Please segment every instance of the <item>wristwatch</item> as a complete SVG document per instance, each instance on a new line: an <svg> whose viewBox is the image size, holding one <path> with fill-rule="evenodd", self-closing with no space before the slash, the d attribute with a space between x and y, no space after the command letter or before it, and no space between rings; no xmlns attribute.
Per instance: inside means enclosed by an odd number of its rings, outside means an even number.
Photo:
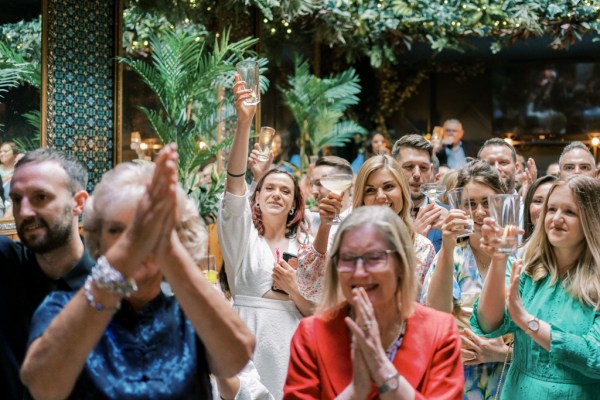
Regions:
<svg viewBox="0 0 600 400"><path fill-rule="evenodd" d="M532 317L527 323L528 331L534 333L538 331L540 326L539 321L540 320L536 317Z"/></svg>
<svg viewBox="0 0 600 400"><path fill-rule="evenodd" d="M394 391L399 387L400 376L399 376L398 372L394 372L394 373L387 376L383 384L379 386L376 387L377 393L382 394Z"/></svg>

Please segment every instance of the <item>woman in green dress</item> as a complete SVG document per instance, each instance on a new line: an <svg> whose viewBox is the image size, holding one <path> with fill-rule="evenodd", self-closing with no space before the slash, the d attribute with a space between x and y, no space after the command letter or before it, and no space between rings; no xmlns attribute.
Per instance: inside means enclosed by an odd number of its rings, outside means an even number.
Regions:
<svg viewBox="0 0 600 400"><path fill-rule="evenodd" d="M600 181L582 176L573 176L566 180L560 180L554 183L544 204L538 223L523 253L523 261L513 265L509 289L504 288L506 256L496 251L500 237L494 220L487 217L483 228L482 247L494 258L471 320L472 330L491 338L511 332L515 334L513 361L508 371L501 395L501 399L598 399L600 387L600 234Z"/></svg>

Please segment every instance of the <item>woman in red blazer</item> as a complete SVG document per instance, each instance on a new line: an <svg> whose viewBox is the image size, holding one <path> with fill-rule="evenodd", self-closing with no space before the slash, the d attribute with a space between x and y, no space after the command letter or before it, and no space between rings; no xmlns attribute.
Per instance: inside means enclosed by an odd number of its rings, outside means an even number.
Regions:
<svg viewBox="0 0 600 400"><path fill-rule="evenodd" d="M327 264L324 296L321 311L314 316L302 320L292 340L290 362L284 393L284 399L462 399L464 381L460 350L461 344L457 327L451 314L442 313L415 303L416 278L414 269L415 258L405 224L389 207L373 206L359 208L344 220L337 233Z"/></svg>

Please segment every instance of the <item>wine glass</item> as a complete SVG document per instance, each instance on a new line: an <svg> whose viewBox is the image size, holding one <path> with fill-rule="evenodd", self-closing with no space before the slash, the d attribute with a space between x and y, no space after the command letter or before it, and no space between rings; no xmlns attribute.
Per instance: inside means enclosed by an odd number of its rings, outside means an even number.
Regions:
<svg viewBox="0 0 600 400"><path fill-rule="evenodd" d="M348 174L333 174L331 175L325 175L320 178L320 182L322 186L336 194L340 195L346 190L352 186L352 175ZM338 225L341 221L337 209L334 218L329 224L334 225Z"/></svg>
<svg viewBox="0 0 600 400"><path fill-rule="evenodd" d="M259 136L258 140L260 151L260 155L259 153L258 159L264 161L268 161L270 157L271 149L275 135L275 129L270 127L261 127Z"/></svg>
<svg viewBox="0 0 600 400"><path fill-rule="evenodd" d="M440 183L423 183L420 188L422 193L430 199L430 202L435 203L441 195L443 195L446 191L446 186Z"/></svg>

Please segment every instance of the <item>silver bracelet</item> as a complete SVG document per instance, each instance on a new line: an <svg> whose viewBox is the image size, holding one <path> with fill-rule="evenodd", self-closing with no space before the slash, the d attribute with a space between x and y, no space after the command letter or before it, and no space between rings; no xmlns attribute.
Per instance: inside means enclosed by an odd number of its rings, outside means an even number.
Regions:
<svg viewBox="0 0 600 400"><path fill-rule="evenodd" d="M98 258L96 266L92 269L91 276L97 288L105 290L112 294L122 297L128 297L137 291L137 285L133 279L126 279L119 271L112 267L104 256Z"/></svg>
<svg viewBox="0 0 600 400"><path fill-rule="evenodd" d="M109 312L113 314L117 312L120 309L121 303L120 299L114 308L106 308L101 304L96 302L91 292L91 286L93 281L93 277L91 275L87 277L84 286L84 294L87 301L89 305L93 308L98 311L104 311Z"/></svg>

